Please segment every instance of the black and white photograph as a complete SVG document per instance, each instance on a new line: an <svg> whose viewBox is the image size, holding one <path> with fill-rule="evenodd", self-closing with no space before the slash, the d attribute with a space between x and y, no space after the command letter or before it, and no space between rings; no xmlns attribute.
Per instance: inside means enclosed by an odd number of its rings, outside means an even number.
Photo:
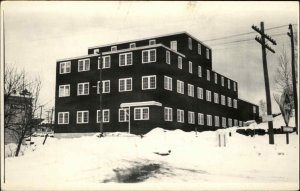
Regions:
<svg viewBox="0 0 300 191"><path fill-rule="evenodd" d="M299 43L299 1L293 1L173 1L2 1L1 9L1 189L6 190L222 190L299 190L299 83Z"/></svg>

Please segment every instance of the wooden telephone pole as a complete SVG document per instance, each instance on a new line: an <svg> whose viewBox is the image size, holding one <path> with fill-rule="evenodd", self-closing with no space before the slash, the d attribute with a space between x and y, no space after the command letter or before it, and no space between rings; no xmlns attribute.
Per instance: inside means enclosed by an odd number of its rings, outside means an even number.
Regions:
<svg viewBox="0 0 300 191"><path fill-rule="evenodd" d="M267 44L265 39L269 40L273 45L276 45L276 41L266 34L265 35L264 26L264 22L261 22L260 25L261 25L261 29L253 25L252 28L254 30L260 34L261 36L260 38L256 36L255 39L257 42L261 44L262 48L262 54L263 64L264 76L266 95L267 111L267 115L270 116L272 116L272 110L270 92L269 82L268 71L266 53L266 49L267 49L273 53L275 53L275 51ZM271 120L269 121L268 122L269 140L269 144L274 144L274 138L273 121Z"/></svg>

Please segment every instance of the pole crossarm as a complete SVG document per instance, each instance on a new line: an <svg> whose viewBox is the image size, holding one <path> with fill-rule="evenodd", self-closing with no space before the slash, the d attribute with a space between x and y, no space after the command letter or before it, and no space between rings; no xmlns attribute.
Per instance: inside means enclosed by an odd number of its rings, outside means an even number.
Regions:
<svg viewBox="0 0 300 191"><path fill-rule="evenodd" d="M276 41L271 37L263 32L257 27L253 25L252 28L254 30L257 32L272 43L273 45L277 45Z"/></svg>
<svg viewBox="0 0 300 191"><path fill-rule="evenodd" d="M255 40L261 44L263 46L273 53L275 53L275 52L266 42L264 45L259 37L255 37Z"/></svg>

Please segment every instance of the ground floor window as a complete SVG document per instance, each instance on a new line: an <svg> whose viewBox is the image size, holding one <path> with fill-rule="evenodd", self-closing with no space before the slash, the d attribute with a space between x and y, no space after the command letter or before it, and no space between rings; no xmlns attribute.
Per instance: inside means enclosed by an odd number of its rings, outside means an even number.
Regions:
<svg viewBox="0 0 300 191"><path fill-rule="evenodd" d="M119 109L119 122L125 122L129 121L129 108L125 108L123 109Z"/></svg>
<svg viewBox="0 0 300 191"><path fill-rule="evenodd" d="M228 127L232 127L232 119L230 118L228 118Z"/></svg>
<svg viewBox="0 0 300 191"><path fill-rule="evenodd" d="M224 117L222 117L222 127L225 128L226 126L226 118Z"/></svg>
<svg viewBox="0 0 300 191"><path fill-rule="evenodd" d="M58 124L69 124L69 112L58 112Z"/></svg>
<svg viewBox="0 0 300 191"><path fill-rule="evenodd" d="M101 110L97 110L97 123L100 123L103 118L103 120L104 124L106 121L106 123L110 121L109 118L110 120L110 110L108 109L104 109L102 113Z"/></svg>
<svg viewBox="0 0 300 191"><path fill-rule="evenodd" d="M215 127L219 127L219 117L217 116L215 116Z"/></svg>
<svg viewBox="0 0 300 191"><path fill-rule="evenodd" d="M195 124L195 116L194 112L188 111L188 123L191 124Z"/></svg>
<svg viewBox="0 0 300 191"><path fill-rule="evenodd" d="M184 110L177 109L177 122L184 123Z"/></svg>
<svg viewBox="0 0 300 191"><path fill-rule="evenodd" d="M149 120L149 107L140 107L138 108L134 108L134 120Z"/></svg>
<svg viewBox="0 0 300 191"><path fill-rule="evenodd" d="M77 122L78 124L83 123L88 123L88 113L90 112L86 111L77 111Z"/></svg>
<svg viewBox="0 0 300 191"><path fill-rule="evenodd" d="M207 124L208 126L212 126L212 116L211 115L207 115Z"/></svg>
<svg viewBox="0 0 300 191"><path fill-rule="evenodd" d="M238 126L238 120L234 119L234 126Z"/></svg>
<svg viewBox="0 0 300 191"><path fill-rule="evenodd" d="M167 121L173 121L173 112L172 108L166 107L164 109L164 120Z"/></svg>
<svg viewBox="0 0 300 191"><path fill-rule="evenodd" d="M200 113L198 113L198 124L200 125L204 125L204 114Z"/></svg>

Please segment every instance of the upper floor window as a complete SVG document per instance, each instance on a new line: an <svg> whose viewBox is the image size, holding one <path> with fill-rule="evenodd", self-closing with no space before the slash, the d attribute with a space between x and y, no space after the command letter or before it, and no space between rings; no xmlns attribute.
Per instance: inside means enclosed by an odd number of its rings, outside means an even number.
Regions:
<svg viewBox="0 0 300 191"><path fill-rule="evenodd" d="M152 49L150 50L146 50L142 51L142 63L156 62L156 49Z"/></svg>
<svg viewBox="0 0 300 191"><path fill-rule="evenodd" d="M222 127L225 128L226 126L226 118L224 117L222 117Z"/></svg>
<svg viewBox="0 0 300 191"><path fill-rule="evenodd" d="M210 70L207 70L207 80L210 81Z"/></svg>
<svg viewBox="0 0 300 191"><path fill-rule="evenodd" d="M69 112L58 112L58 124L69 124Z"/></svg>
<svg viewBox="0 0 300 191"><path fill-rule="evenodd" d="M102 83L102 88L101 86L102 90L102 93L110 93L110 80L103 80ZM98 81L97 84L98 85L97 92L99 95L100 91L100 81Z"/></svg>
<svg viewBox="0 0 300 191"><path fill-rule="evenodd" d="M119 55L119 66L123 66L132 65L132 52L128 53L124 53Z"/></svg>
<svg viewBox="0 0 300 191"><path fill-rule="evenodd" d="M167 64L171 64L170 61L170 51L166 51L166 62Z"/></svg>
<svg viewBox="0 0 300 191"><path fill-rule="evenodd" d="M112 46L111 49L111 51L117 51L117 46Z"/></svg>
<svg viewBox="0 0 300 191"><path fill-rule="evenodd" d="M66 84L68 85L60 85L59 88L59 97L65 97L70 96L70 84Z"/></svg>
<svg viewBox="0 0 300 191"><path fill-rule="evenodd" d="M237 100L235 99L233 99L233 106L236 110L237 108Z"/></svg>
<svg viewBox="0 0 300 191"><path fill-rule="evenodd" d="M156 75L151 75L153 76L143 76L142 79L142 90L149 89L156 89Z"/></svg>
<svg viewBox="0 0 300 191"><path fill-rule="evenodd" d="M178 56L178 68L181 69L182 69L182 57Z"/></svg>
<svg viewBox="0 0 300 191"><path fill-rule="evenodd" d="M190 111L188 111L188 123L191 124L195 124L195 113Z"/></svg>
<svg viewBox="0 0 300 191"><path fill-rule="evenodd" d="M86 83L78 83L77 90L77 95L88 95L89 93L89 82L84 82Z"/></svg>
<svg viewBox="0 0 300 191"><path fill-rule="evenodd" d="M132 78L121 78L123 79L119 79L119 92L130 91L132 91Z"/></svg>
<svg viewBox="0 0 300 191"><path fill-rule="evenodd" d="M100 123L101 121L105 123L109 122L110 120L110 110L108 109L103 109L101 113L101 110L97 110L97 123Z"/></svg>
<svg viewBox="0 0 300 191"><path fill-rule="evenodd" d="M192 63L193 62L189 61L189 73L192 73L193 72Z"/></svg>
<svg viewBox="0 0 300 191"><path fill-rule="evenodd" d="M221 85L224 86L224 78L225 77L221 76Z"/></svg>
<svg viewBox="0 0 300 191"><path fill-rule="evenodd" d="M207 126L212 126L212 115L207 115Z"/></svg>
<svg viewBox="0 0 300 191"><path fill-rule="evenodd" d="M130 48L135 48L136 47L136 43L130 43Z"/></svg>
<svg viewBox="0 0 300 191"><path fill-rule="evenodd" d="M219 94L218 93L214 93L214 103L218 103L217 104L219 103Z"/></svg>
<svg viewBox="0 0 300 191"><path fill-rule="evenodd" d="M198 43L198 54L201 55L201 45L202 44Z"/></svg>
<svg viewBox="0 0 300 191"><path fill-rule="evenodd" d="M184 123L184 110L177 109L177 122Z"/></svg>
<svg viewBox="0 0 300 191"><path fill-rule="evenodd" d="M236 89L237 83L235 82L233 83L234 91L237 91L237 87Z"/></svg>
<svg viewBox="0 0 300 191"><path fill-rule="evenodd" d="M99 54L99 49L94 49L93 52L93 54Z"/></svg>
<svg viewBox="0 0 300 191"><path fill-rule="evenodd" d="M232 119L230 118L228 118L228 127L232 127Z"/></svg>
<svg viewBox="0 0 300 191"><path fill-rule="evenodd" d="M167 76L164 76L164 89L172 91L172 78Z"/></svg>
<svg viewBox="0 0 300 191"><path fill-rule="evenodd" d="M139 108L134 108L134 120L149 120L149 107L137 107Z"/></svg>
<svg viewBox="0 0 300 191"><path fill-rule="evenodd" d="M253 106L253 111L254 115L256 112L256 108L257 107Z"/></svg>
<svg viewBox="0 0 300 191"><path fill-rule="evenodd" d="M200 125L204 125L204 114L202 113L198 113L198 124Z"/></svg>
<svg viewBox="0 0 300 191"><path fill-rule="evenodd" d="M226 105L225 98L225 96L223 95L221 95L221 103L222 105Z"/></svg>
<svg viewBox="0 0 300 191"><path fill-rule="evenodd" d="M167 121L173 121L173 112L172 108L168 107L165 107L164 110L164 120Z"/></svg>
<svg viewBox="0 0 300 191"><path fill-rule="evenodd" d="M106 56L103 56L102 59L103 64L102 67L103 69L108 68L112 67L111 66L111 59L110 55ZM98 69L100 69L101 65L100 67L100 62L98 59Z"/></svg>
<svg viewBox="0 0 300 191"><path fill-rule="evenodd" d="M155 45L156 44L156 40L149 40L149 45Z"/></svg>
<svg viewBox="0 0 300 191"><path fill-rule="evenodd" d="M227 99L228 103L228 107L232 107L232 100L229 96Z"/></svg>
<svg viewBox="0 0 300 191"><path fill-rule="evenodd" d="M217 78L217 73L214 73L214 78L215 80L214 79L215 83L216 85L217 83L218 76Z"/></svg>
<svg viewBox="0 0 300 191"><path fill-rule="evenodd" d="M202 77L202 67L200 66L198 66L198 77Z"/></svg>
<svg viewBox="0 0 300 191"><path fill-rule="evenodd" d="M210 59L210 52L208 48L206 48L206 58L209 59Z"/></svg>
<svg viewBox="0 0 300 191"><path fill-rule="evenodd" d="M177 92L183 94L184 94L184 82L179 80L177 80Z"/></svg>
<svg viewBox="0 0 300 191"><path fill-rule="evenodd" d="M232 88L231 87L230 83L230 79L228 79L228 89Z"/></svg>
<svg viewBox="0 0 300 191"><path fill-rule="evenodd" d="M192 49L192 39L190 38L188 38L188 46L191 51Z"/></svg>
<svg viewBox="0 0 300 191"><path fill-rule="evenodd" d="M177 41L171 41L171 42L170 46L172 50L177 51Z"/></svg>
<svg viewBox="0 0 300 191"><path fill-rule="evenodd" d="M198 99L203 99L203 88L197 87L197 95Z"/></svg>
<svg viewBox="0 0 300 191"><path fill-rule="evenodd" d="M219 127L219 116L215 116L215 127Z"/></svg>
<svg viewBox="0 0 300 191"><path fill-rule="evenodd" d="M86 71L90 70L90 59L81 59L83 60L78 60L78 72Z"/></svg>
<svg viewBox="0 0 300 191"><path fill-rule="evenodd" d="M89 118L88 117L88 113L90 112L86 111L77 111L77 123L79 124L84 123L88 123Z"/></svg>
<svg viewBox="0 0 300 191"><path fill-rule="evenodd" d="M125 122L129 121L129 108L123 108L119 109L119 122Z"/></svg>
<svg viewBox="0 0 300 191"><path fill-rule="evenodd" d="M60 74L70 73L71 71L71 61L66 61L68 62L61 62L60 65Z"/></svg>
<svg viewBox="0 0 300 191"><path fill-rule="evenodd" d="M211 91L207 90L206 91L206 101L210 101L211 103Z"/></svg>
<svg viewBox="0 0 300 191"><path fill-rule="evenodd" d="M194 97L194 85L188 84L188 96Z"/></svg>

